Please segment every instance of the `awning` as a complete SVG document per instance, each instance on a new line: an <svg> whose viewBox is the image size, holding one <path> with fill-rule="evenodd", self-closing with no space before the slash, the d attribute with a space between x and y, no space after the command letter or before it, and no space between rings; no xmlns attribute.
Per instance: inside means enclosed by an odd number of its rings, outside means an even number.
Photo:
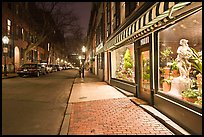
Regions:
<svg viewBox="0 0 204 137"><path fill-rule="evenodd" d="M116 47L126 41L128 41L132 39L139 38L146 34L152 30L162 25L162 23L164 23L171 19L172 14L180 9L184 8L186 6L191 4L193 2L158 2L145 12L138 18L132 23L117 35L111 40L110 40L108 45L107 43L107 47L103 47L106 49L104 50L110 49L114 47Z"/></svg>

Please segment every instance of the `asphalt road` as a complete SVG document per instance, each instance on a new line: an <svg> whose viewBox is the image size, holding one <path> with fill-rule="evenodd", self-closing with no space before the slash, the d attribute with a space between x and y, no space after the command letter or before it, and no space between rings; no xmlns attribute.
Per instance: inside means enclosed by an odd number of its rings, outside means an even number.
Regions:
<svg viewBox="0 0 204 137"><path fill-rule="evenodd" d="M74 70L63 70L61 71L52 73L40 76L41 77L29 77L23 78L19 77L8 79L2 80L2 134L5 135L59 135L60 129L62 123L68 100L72 85L78 71Z"/></svg>

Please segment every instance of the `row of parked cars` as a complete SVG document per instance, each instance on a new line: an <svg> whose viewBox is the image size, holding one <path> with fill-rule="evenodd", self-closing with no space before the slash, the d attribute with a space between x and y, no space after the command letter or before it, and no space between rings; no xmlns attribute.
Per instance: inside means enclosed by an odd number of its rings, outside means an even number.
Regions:
<svg viewBox="0 0 204 137"><path fill-rule="evenodd" d="M27 64L24 64L17 70L17 74L21 77L25 76L26 75L39 77L41 75L46 75L44 74L55 72L60 71L64 68L59 65L50 64L50 65L45 64L31 63L25 63Z"/></svg>

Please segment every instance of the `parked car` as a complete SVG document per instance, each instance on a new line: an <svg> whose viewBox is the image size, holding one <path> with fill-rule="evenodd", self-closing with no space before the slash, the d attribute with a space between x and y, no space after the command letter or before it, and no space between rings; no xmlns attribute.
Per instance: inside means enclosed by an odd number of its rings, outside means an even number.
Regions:
<svg viewBox="0 0 204 137"><path fill-rule="evenodd" d="M49 66L52 68L52 72L57 72L57 66L52 64Z"/></svg>
<svg viewBox="0 0 204 137"><path fill-rule="evenodd" d="M55 65L57 69L57 71L61 71L62 69L63 68L59 65Z"/></svg>
<svg viewBox="0 0 204 137"><path fill-rule="evenodd" d="M46 71L46 73L51 73L52 71L52 66L50 65L45 65Z"/></svg>
<svg viewBox="0 0 204 137"><path fill-rule="evenodd" d="M38 77L43 74L44 76L46 73L45 65L41 64L27 63L25 64L24 64L17 70L17 74L21 77L25 75L33 76L37 76Z"/></svg>

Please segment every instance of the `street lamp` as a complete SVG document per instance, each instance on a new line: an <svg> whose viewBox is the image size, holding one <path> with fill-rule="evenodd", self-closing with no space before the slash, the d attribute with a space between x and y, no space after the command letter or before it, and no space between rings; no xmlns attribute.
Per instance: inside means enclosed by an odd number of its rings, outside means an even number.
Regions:
<svg viewBox="0 0 204 137"><path fill-rule="evenodd" d="M6 58L8 51L8 47L7 46L9 42L9 38L6 36L5 35L2 39L4 45L3 49L4 57L4 76L7 76L7 69L6 62Z"/></svg>
<svg viewBox="0 0 204 137"><path fill-rule="evenodd" d="M85 51L86 53L86 47L84 45L82 48L83 56L84 56L83 60L84 59L83 61L82 72L82 76L84 79L84 65L86 57Z"/></svg>

